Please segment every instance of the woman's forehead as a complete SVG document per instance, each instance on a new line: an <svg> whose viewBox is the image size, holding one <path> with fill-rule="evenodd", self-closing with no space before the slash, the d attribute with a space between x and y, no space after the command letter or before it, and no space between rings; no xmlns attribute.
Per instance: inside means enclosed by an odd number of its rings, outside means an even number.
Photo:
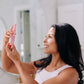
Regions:
<svg viewBox="0 0 84 84"><path fill-rule="evenodd" d="M48 32L47 34L55 34L55 28L51 27Z"/></svg>

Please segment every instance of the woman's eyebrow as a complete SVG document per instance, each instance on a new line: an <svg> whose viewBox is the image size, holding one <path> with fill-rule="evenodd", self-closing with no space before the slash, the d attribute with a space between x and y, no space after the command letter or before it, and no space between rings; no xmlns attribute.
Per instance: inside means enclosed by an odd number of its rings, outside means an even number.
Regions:
<svg viewBox="0 0 84 84"><path fill-rule="evenodd" d="M55 35L51 33L49 34L46 35Z"/></svg>

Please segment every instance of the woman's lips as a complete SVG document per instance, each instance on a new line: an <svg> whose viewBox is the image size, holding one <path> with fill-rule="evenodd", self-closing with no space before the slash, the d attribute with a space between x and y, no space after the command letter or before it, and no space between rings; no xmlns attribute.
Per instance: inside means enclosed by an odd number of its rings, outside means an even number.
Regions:
<svg viewBox="0 0 84 84"><path fill-rule="evenodd" d="M44 45L44 48L48 48L49 46L48 45Z"/></svg>

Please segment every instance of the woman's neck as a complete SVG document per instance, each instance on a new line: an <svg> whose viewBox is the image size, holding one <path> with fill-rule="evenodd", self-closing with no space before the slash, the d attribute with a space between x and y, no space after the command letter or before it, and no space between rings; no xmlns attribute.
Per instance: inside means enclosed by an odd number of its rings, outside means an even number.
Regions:
<svg viewBox="0 0 84 84"><path fill-rule="evenodd" d="M53 68L58 68L66 64L65 62L64 64L64 62L61 58L59 54L60 53L54 53L56 54L52 54L52 58L51 62L49 66Z"/></svg>

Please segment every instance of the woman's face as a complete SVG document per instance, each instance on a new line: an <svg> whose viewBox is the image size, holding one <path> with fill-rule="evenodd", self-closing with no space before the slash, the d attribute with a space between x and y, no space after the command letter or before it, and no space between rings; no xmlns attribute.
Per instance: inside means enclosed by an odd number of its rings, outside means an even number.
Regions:
<svg viewBox="0 0 84 84"><path fill-rule="evenodd" d="M46 36L46 37L43 42L44 42L44 53L48 54L52 54L57 52L57 46L55 38L55 28L51 27L48 32Z"/></svg>

